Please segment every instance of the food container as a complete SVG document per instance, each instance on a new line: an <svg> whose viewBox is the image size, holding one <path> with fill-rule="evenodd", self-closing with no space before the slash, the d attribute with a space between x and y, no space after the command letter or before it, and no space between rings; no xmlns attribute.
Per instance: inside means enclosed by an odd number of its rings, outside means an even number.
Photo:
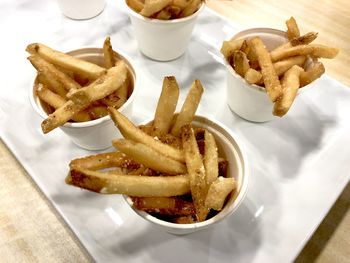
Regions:
<svg viewBox="0 0 350 263"><path fill-rule="evenodd" d="M252 85L246 82L244 78L237 74L230 64L224 59L227 70L227 103L232 111L241 117L249 121L256 122L264 122L280 118L273 115L273 105L266 92L265 88L258 86L254 84ZM287 37L285 32L280 30L267 28L254 28L242 31L233 36L232 39L247 39L259 36L262 40L268 50L270 51L288 41ZM298 94L313 85L312 83L298 90ZM308 67L314 63L309 61Z"/></svg>
<svg viewBox="0 0 350 263"><path fill-rule="evenodd" d="M68 17L74 19L82 20L83 19L88 19L96 16L101 13L104 9L106 2L105 0L57 0L59 6L63 14Z"/></svg>
<svg viewBox="0 0 350 263"><path fill-rule="evenodd" d="M173 60L181 56L185 52L190 40L193 29L196 23L197 17L204 8L205 4L203 2L200 8L193 14L187 17L169 20L163 20L147 18L137 13L126 4L127 8L133 27L139 50L149 58L160 61L168 61Z"/></svg>
<svg viewBox="0 0 350 263"><path fill-rule="evenodd" d="M227 176L235 178L237 185L236 190L230 194L224 207L220 212L213 217L205 221L191 224L177 224L161 220L145 212L132 207L132 200L127 196L123 196L127 202L139 216L165 231L173 234L180 235L188 234L200 230L205 229L223 220L236 211L242 202L247 192L249 170L248 170L247 159L242 145L235 134L228 128L218 122L202 116L196 116L191 124L195 127L201 127L206 129L214 135L220 156L226 158L229 164ZM150 123L151 119L143 123L145 124Z"/></svg>
<svg viewBox="0 0 350 263"><path fill-rule="evenodd" d="M111 141L117 137L121 137L119 131L115 126L109 115L108 115L98 119L84 122L68 122L61 126L60 127L63 132L68 135L77 146L89 150L102 150L111 147ZM131 65L134 65L130 58L118 51L115 55L124 60L129 70L131 79L131 84L129 88L129 97L125 103L118 110L123 114L129 118L131 118L132 114L133 102L136 95L138 86L137 83L137 76L135 68ZM89 61L98 65L103 65L103 50L100 48L83 48L75 50L66 53L75 57ZM45 111L45 106L36 95L34 91L35 79L32 84L30 90L30 101L32 106L41 117L45 119L47 118L47 111Z"/></svg>

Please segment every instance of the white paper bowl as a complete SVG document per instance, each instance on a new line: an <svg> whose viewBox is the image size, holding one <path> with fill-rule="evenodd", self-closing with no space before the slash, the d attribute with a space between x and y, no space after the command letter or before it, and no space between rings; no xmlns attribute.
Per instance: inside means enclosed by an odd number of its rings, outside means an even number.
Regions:
<svg viewBox="0 0 350 263"><path fill-rule="evenodd" d="M103 11L106 4L106 0L57 0L57 2L63 14L69 18L81 20L82 19L88 19L94 17L98 15Z"/></svg>
<svg viewBox="0 0 350 263"><path fill-rule="evenodd" d="M242 202L247 192L248 180L248 175L249 175L246 156L241 144L236 135L226 127L218 122L202 116L195 116L192 125L196 127L202 127L206 129L214 135L219 151L219 155L227 159L229 163L227 177L235 177L237 184L236 192L230 194L229 198L223 210L213 217L203 222L188 224L177 224L161 220L143 211L133 208L131 198L124 196L125 199L135 212L144 219L154 224L161 229L172 234L181 235L188 234L200 230L205 229L221 221L236 211L236 210ZM143 123L145 124L150 122L153 120L149 120Z"/></svg>
<svg viewBox="0 0 350 263"><path fill-rule="evenodd" d="M197 17L204 8L205 4L203 2L199 9L193 14L187 17L178 19L166 20L153 19L145 17L139 14L132 9L125 3L132 23L139 50L145 55L150 58L159 61L168 61L173 60L181 56L185 52L190 40L194 26L195 26Z"/></svg>
<svg viewBox="0 0 350 263"><path fill-rule="evenodd" d="M89 150L102 150L111 147L111 141L117 137L121 137L119 131L115 126L109 115L95 120L84 122L68 122L61 126L60 127L63 132L68 135L75 144L80 147ZM132 78L132 92L128 99L123 106L119 108L120 112L129 118L131 118L132 114L133 102L138 89L137 80L137 76L135 68L131 65L135 65L130 58L118 51L116 51L116 55L123 59L126 63ZM71 51L66 53L91 62L96 64L103 65L103 50L100 48L91 48L87 47ZM31 104L34 109L42 118L46 119L47 115L40 100L36 95L34 91L35 78L30 88L30 93L29 95Z"/></svg>
<svg viewBox="0 0 350 263"><path fill-rule="evenodd" d="M230 64L224 59L227 70L227 102L232 111L241 117L249 121L256 122L264 122L280 118L273 115L273 105L266 92L265 88L258 86L254 84L252 85L246 82L244 78L237 74ZM234 39L249 39L258 36L261 38L268 50L272 50L275 48L288 41L285 32L280 30L268 28L254 28L242 31L231 38ZM298 91L298 94L303 91L313 84L309 84Z"/></svg>

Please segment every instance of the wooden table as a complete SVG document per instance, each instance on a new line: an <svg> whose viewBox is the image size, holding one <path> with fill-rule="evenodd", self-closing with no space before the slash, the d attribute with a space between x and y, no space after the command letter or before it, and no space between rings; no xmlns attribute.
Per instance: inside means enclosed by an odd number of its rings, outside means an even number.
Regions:
<svg viewBox="0 0 350 263"><path fill-rule="evenodd" d="M84 262L92 260L76 238L38 188L4 144L0 141L0 262ZM257 26L283 28L285 20L292 15L298 20L302 32L315 31L319 32L319 39L321 43L337 46L342 50L336 60L326 63L327 73L348 86L350 86L350 77L346 66L350 64L350 2L346 0L329 1L309 0L311 1L296 0L292 1L258 0L208 1L208 6L243 27L252 27ZM349 184L299 256L296 262L310 262L316 260L320 262L349 262L350 256L350 186Z"/></svg>

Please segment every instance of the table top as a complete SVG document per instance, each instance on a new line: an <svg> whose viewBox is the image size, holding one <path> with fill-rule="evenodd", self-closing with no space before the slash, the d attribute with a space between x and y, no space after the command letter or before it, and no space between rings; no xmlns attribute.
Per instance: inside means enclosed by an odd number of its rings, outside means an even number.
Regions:
<svg viewBox="0 0 350 263"><path fill-rule="evenodd" d="M7 148L1 140L0 145L0 223L0 256L4 261L43 262L49 260L55 262L82 262L91 260L88 254L58 214ZM284 24L280 22L292 15L297 19L302 32L313 31L318 31L320 36L320 42L336 46L342 49L339 57L326 65L327 73L350 87L350 76L345 73L345 65L349 64L350 52L348 42L350 34L350 3L344 0L340 1L280 1L245 1L208 1L208 6L223 15L244 27L261 26L281 28ZM350 255L349 249L350 241L350 214L349 209L350 188L349 184L299 256L297 262L308 262L316 259L320 262L346 262Z"/></svg>

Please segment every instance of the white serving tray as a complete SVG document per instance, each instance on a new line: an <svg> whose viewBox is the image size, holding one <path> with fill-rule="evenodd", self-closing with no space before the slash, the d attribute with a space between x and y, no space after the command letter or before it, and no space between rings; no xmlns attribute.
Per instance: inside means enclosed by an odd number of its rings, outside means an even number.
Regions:
<svg viewBox="0 0 350 263"><path fill-rule="evenodd" d="M2 43L3 51L1 66L3 83L0 99L0 127L1 137L50 201L62 216L94 259L99 262L286 262L295 258L329 210L350 179L350 89L326 76L322 77L314 88L308 90L298 97L295 104L286 117L269 123L257 124L245 121L231 112L226 104L225 69L217 50L224 39L229 38L239 30L209 10L205 10L200 16L190 45L185 55L175 61L164 63L149 60L138 52L132 29L121 0L108 1L105 11L94 19L83 21L73 21L62 16L54 1L9 1L2 5L0 19L2 34L9 40ZM25 46L32 42L41 42L60 50L70 50L85 46L102 46L105 35L110 35L114 47L123 51L135 60L140 72L140 91L135 102L134 121L139 122L152 116L160 93L162 80L165 75L175 75L181 87L180 103L184 98L191 82L196 78L200 79L206 89L199 108L199 114L214 118L225 124L238 134L245 146L249 162L250 183L246 199L236 213L211 229L185 236L176 236L162 232L136 215L120 196L100 195L65 185L64 180L68 170L68 164L71 159L92 153L78 148L58 129L45 136L41 133L40 126L41 119L31 108L28 97L28 91L34 72L26 59Z"/></svg>

